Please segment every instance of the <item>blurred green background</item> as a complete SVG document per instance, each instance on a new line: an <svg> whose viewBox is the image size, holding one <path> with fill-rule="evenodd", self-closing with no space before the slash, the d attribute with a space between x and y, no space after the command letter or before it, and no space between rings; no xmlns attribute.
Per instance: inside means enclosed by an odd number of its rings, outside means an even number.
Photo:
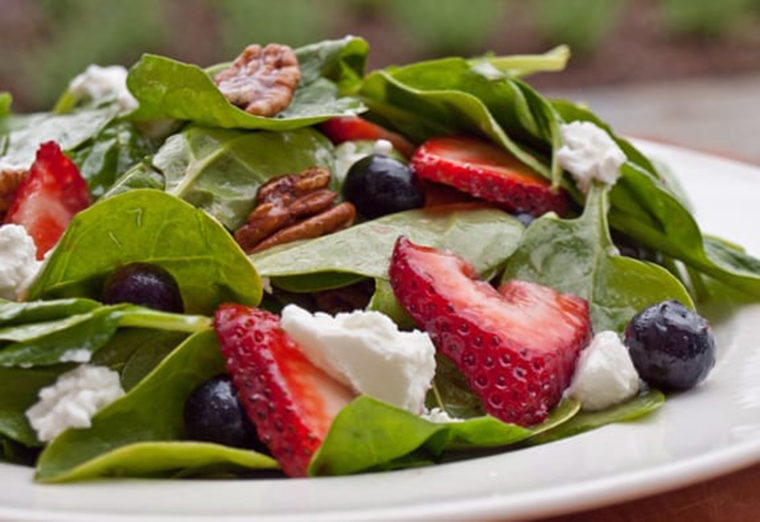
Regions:
<svg viewBox="0 0 760 522"><path fill-rule="evenodd" d="M154 52L205 65L233 58L247 43L276 41L296 45L349 33L364 36L372 45L370 65L374 67L449 54L476 54L491 50L500 53L536 52L562 42L572 45L574 58L566 74L537 78L538 86L563 87L620 83L760 70L760 0L0 0L0 90L11 90L19 110L35 110L49 106L71 78L90 63L131 65L143 51Z"/></svg>

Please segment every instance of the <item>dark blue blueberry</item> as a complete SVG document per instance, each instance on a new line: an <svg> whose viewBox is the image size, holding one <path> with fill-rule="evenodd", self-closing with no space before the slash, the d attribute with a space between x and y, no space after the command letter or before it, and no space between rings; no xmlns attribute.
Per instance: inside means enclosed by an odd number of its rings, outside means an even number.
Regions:
<svg viewBox="0 0 760 522"><path fill-rule="evenodd" d="M677 391L690 389L706 378L715 363L715 341L708 322L692 310L677 301L669 300L648 307L635 316L626 328L625 341L634 364L641 378L652 386L668 391Z"/></svg>
<svg viewBox="0 0 760 522"><path fill-rule="evenodd" d="M115 270L106 282L101 300L107 304L130 303L158 310L177 313L183 313L184 309L182 298L177 282L169 272L158 266L145 263L131 263Z"/></svg>
<svg viewBox="0 0 760 522"><path fill-rule="evenodd" d="M393 213L422 207L424 203L424 196L421 187L412 170L406 164L387 156L374 154L365 157L352 165L346 176L343 189L346 199L355 205L359 213L368 218L374 218Z"/></svg>
<svg viewBox="0 0 760 522"><path fill-rule="evenodd" d="M530 214L526 213L518 213L520 214L515 214L514 217L522 224L526 227L528 227L536 218L536 217Z"/></svg>
<svg viewBox="0 0 760 522"><path fill-rule="evenodd" d="M255 428L247 416L233 384L228 376L220 375L206 382L194 390L186 400L184 412L184 420L187 435L189 439L220 444L228 446L262 450L263 446L257 436Z"/></svg>

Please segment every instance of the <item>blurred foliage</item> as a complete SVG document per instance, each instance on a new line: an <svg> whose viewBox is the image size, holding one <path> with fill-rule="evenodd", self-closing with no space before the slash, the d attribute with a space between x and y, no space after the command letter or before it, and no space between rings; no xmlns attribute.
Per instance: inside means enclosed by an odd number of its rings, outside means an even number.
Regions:
<svg viewBox="0 0 760 522"><path fill-rule="evenodd" d="M133 63L142 52L156 52L205 65L233 58L247 43L278 41L296 46L349 32L364 32L381 42L380 48L394 51L393 60L402 61L452 54L475 54L500 46L503 51L515 26L522 32L522 47L535 51L555 43L568 43L580 58L606 42L616 27L641 6L658 17L656 29L685 37L697 36L702 39L758 37L757 27L760 22L760 0L284 0L0 0L0 90L11 89L21 108L49 107L71 78L90 64Z"/></svg>
<svg viewBox="0 0 760 522"><path fill-rule="evenodd" d="M757 31L757 19L748 19L747 14L754 8L760 9L760 0L715 0L711 1L689 0L662 0L662 11L668 27L675 32L685 34L693 34L703 37L714 37L730 33L745 28L748 23L754 22L752 31Z"/></svg>
<svg viewBox="0 0 760 522"><path fill-rule="evenodd" d="M162 43L166 32L163 28L166 18L161 2L149 0L132 0L120 2L116 10L113 3L100 0L41 0L41 5L49 30L45 40L34 46L20 59L4 65L19 68L27 81L28 96L48 103L56 98L74 74L83 70L90 64L130 63L136 60L142 52L158 48Z"/></svg>
<svg viewBox="0 0 760 522"><path fill-rule="evenodd" d="M534 0L536 20L545 37L555 44L565 43L569 45L574 53L581 54L589 52L603 40L614 27L625 4L625 0Z"/></svg>
<svg viewBox="0 0 760 522"><path fill-rule="evenodd" d="M278 0L274 3L270 0L216 0L215 5L219 10L223 48L226 56L235 56L248 44L253 42L262 44L275 41L293 46L299 46L322 39L330 32L331 25L338 20L346 7L345 2L337 2L333 0Z"/></svg>
<svg viewBox="0 0 760 522"><path fill-rule="evenodd" d="M502 22L501 12L508 2L504 0L387 0L377 4L388 8L396 24L426 51L438 54L463 53L482 51L484 45L488 42L494 31Z"/></svg>

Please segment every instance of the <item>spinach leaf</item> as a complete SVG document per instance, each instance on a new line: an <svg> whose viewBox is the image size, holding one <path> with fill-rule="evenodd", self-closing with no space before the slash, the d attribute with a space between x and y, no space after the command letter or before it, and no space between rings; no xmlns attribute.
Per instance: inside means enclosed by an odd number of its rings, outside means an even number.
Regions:
<svg viewBox="0 0 760 522"><path fill-rule="evenodd" d="M323 135L313 129L301 129L289 132L247 132L191 126L181 133L170 137L153 159L152 164L163 176L167 192L205 210L233 231L242 225L253 208L258 187L270 178L289 173L296 173L312 166L323 166L333 171L333 146Z"/></svg>
<svg viewBox="0 0 760 522"><path fill-rule="evenodd" d="M139 442L123 446L88 461L63 474L49 478L38 476L38 480L48 483L63 483L99 478L137 477L144 478L154 478L198 476L206 476L211 473L257 470L278 469L278 463L270 457L253 451L209 443L184 441L172 441L168 442Z"/></svg>
<svg viewBox="0 0 760 522"><path fill-rule="evenodd" d="M300 48L295 51L302 71L302 77L290 106L273 118L252 115L229 103L213 82L212 75L227 66L223 64L206 71L194 65L186 64L160 56L145 54L130 71L127 82L129 88L141 105L130 117L135 120L166 118L176 118L214 127L256 129L283 131L309 126L333 117L361 112L364 108L359 99L344 95L355 89L363 73L368 49L367 43L360 38L348 37L340 40L330 40Z"/></svg>
<svg viewBox="0 0 760 522"><path fill-rule="evenodd" d="M103 195L114 183L117 179L153 151L150 141L132 124L127 122L116 122L109 125L90 140L73 150L68 152L69 157L76 163L82 176L87 180L92 196L97 198Z"/></svg>
<svg viewBox="0 0 760 522"><path fill-rule="evenodd" d="M610 330L621 331L633 316L648 305L668 299L676 299L689 306L694 306L684 286L665 269L659 266L618 255L610 237L607 221L608 201L607 188L595 184L589 193L584 212L580 218L565 221L552 214L547 214L532 223L526 231L521 246L508 261L502 280L516 279L537 282L554 288L559 291L580 296L589 302L594 331Z"/></svg>
<svg viewBox="0 0 760 522"><path fill-rule="evenodd" d="M381 278L375 278L375 290L369 303L367 309L381 312L389 317L402 329L412 329L415 325L414 321L398 300L395 295L389 281Z"/></svg>
<svg viewBox="0 0 760 522"><path fill-rule="evenodd" d="M387 279L389 262L396 239L403 234L419 244L452 250L471 263L485 277L493 276L503 262L516 248L523 232L523 226L509 214L498 209L469 205L452 205L420 210L407 211L382 217L317 239L288 245L250 256L260 274L272 278L272 284L278 286L283 280L291 291L295 290L294 280L296 276L330 276L327 280L333 287L340 286L340 273L350 282L358 275L372 278ZM313 280L309 283L309 292L315 289Z"/></svg>
<svg viewBox="0 0 760 522"><path fill-rule="evenodd" d="M255 306L261 299L261 281L253 266L226 230L217 222L203 212L180 200L162 192L142 189L129 192L102 200L73 219L44 269L29 291L30 299L58 297L99 297L105 279L116 267L136 261L156 264L170 272L178 283L187 313L211 314L221 302L229 301Z"/></svg>
<svg viewBox="0 0 760 522"><path fill-rule="evenodd" d="M52 140L57 142L63 150L70 150L78 147L99 134L116 116L116 109L107 108L87 109L73 112L65 115L47 114L26 115L22 118L17 118L15 123L9 123L4 142L0 141L0 161L14 165L28 166L33 162L37 150L40 144L46 141ZM5 132L0 128L0 133Z"/></svg>
<svg viewBox="0 0 760 522"><path fill-rule="evenodd" d="M342 475L377 469L412 467L439 458L445 450L473 450L508 446L530 437L535 434L562 424L575 415L580 406L576 401L567 401L555 409L546 423L530 429L502 422L492 417L485 416L454 423L433 423L408 412L363 395L344 407L333 422L329 433L310 463L308 475ZM429 458L409 458L410 454L422 450Z"/></svg>
<svg viewBox="0 0 760 522"><path fill-rule="evenodd" d="M39 451L37 448L31 448L6 437L0 436L0 461L5 462L22 465L33 466Z"/></svg>
<svg viewBox="0 0 760 522"><path fill-rule="evenodd" d="M493 141L537 172L548 178L553 177L546 165L546 151L542 153L520 144L515 140L520 139L543 146L541 129L525 99L523 91L514 80L497 70L494 77L461 58L448 58L373 72L367 76L359 93L374 115L416 141L423 141L431 136L451 134L466 134L482 136Z"/></svg>
<svg viewBox="0 0 760 522"><path fill-rule="evenodd" d="M568 421L524 441L528 445L536 445L554 441L565 438L612 423L629 421L637 419L659 408L665 401L665 397L660 391L652 389L624 403L602 411L594 412L580 412Z"/></svg>
<svg viewBox="0 0 760 522"><path fill-rule="evenodd" d="M87 362L79 357L85 351L91 354L106 344L114 335L118 327L135 327L189 333L200 331L210 327L211 320L202 316L193 316L167 313L131 305L116 305L114 306L103 306L87 312L51 321L36 322L0 328L0 366L17 366L26 367L46 365L54 365L67 362Z"/></svg>
<svg viewBox="0 0 760 522"><path fill-rule="evenodd" d="M106 366L120 374L122 387L126 391L130 390L156 367L161 361L187 338L188 334L183 332L137 328L120 328L105 345L94 353L91 363L98 366Z"/></svg>
<svg viewBox="0 0 760 522"><path fill-rule="evenodd" d="M153 189L163 191L165 188L165 181L163 175L154 168L146 158L128 170L114 183L103 197L111 197L131 190L142 189Z"/></svg>
<svg viewBox="0 0 760 522"><path fill-rule="evenodd" d="M74 315L84 314L102 306L94 300L79 298L44 301L30 301L24 302L0 301L0 328L27 323L40 322L64 318Z"/></svg>
<svg viewBox="0 0 760 522"><path fill-rule="evenodd" d="M38 447L40 444L34 431L29 424L25 412L38 401L38 392L42 388L53 384L61 373L70 369L73 365L61 365L41 368L22 369L0 367L0 436L6 437L29 447Z"/></svg>
<svg viewBox="0 0 760 522"><path fill-rule="evenodd" d="M565 45L560 45L542 54L536 55L487 56L480 58L476 58L469 60L470 65L477 67L487 65L500 71L512 77L520 77L539 72L545 72L560 71L564 69L570 57L570 48Z"/></svg>
<svg viewBox="0 0 760 522"><path fill-rule="evenodd" d="M115 473L117 468L125 474L140 475L144 472L150 475L163 471L175 472L186 465L193 467L202 464L233 462L231 453L204 447L194 459L196 444L175 445L165 453L154 450L167 448L171 441L182 440L185 436L183 414L185 399L198 386L212 377L224 372L225 366L214 331L208 330L193 335L167 357L146 377L127 393L96 414L89 429L70 429L60 435L41 453L37 467L37 479L41 481L64 481ZM234 457L234 464L254 468L270 468L274 465L269 458L257 458L249 453L247 458ZM143 446L134 453L128 450L133 444L163 442L162 446Z"/></svg>

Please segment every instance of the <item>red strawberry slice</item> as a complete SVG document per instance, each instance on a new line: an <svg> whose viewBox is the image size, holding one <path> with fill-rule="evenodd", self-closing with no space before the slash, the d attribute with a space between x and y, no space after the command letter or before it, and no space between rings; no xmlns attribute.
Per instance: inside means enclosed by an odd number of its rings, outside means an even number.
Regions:
<svg viewBox="0 0 760 522"><path fill-rule="evenodd" d="M390 279L395 295L421 328L428 332L439 351L451 359L468 380L471 389L481 397L488 413L506 422L529 426L543 421L561 398L572 377L577 356L592 335L587 301L577 297L560 294L552 289L528 282L510 281L497 291L490 284L476 280L473 268L454 254L416 245L402 236L396 243L390 267Z"/></svg>
<svg viewBox="0 0 760 522"><path fill-rule="evenodd" d="M90 197L86 181L81 176L75 164L63 154L57 143L51 141L42 144L38 149L35 162L31 166L30 173L17 189L14 199L5 218L5 223L11 223L23 226L33 239L37 247L37 258L41 259L58 241L74 215L88 207L90 203Z"/></svg>
<svg viewBox="0 0 760 522"><path fill-rule="evenodd" d="M413 169L421 178L449 185L477 197L501 204L511 213L527 213L537 216L552 210L563 216L568 206L567 194L562 191L552 191L550 182L534 172L515 158L496 147L483 141L466 137L438 137L430 139L421 145L412 156L411 163Z"/></svg>
<svg viewBox="0 0 760 522"><path fill-rule="evenodd" d="M215 313L215 327L222 351L227 360L227 367L248 415L256 426L259 437L267 446L289 476L298 477L305 476L312 456L324 439L335 416L354 396L352 392L312 364L302 353L296 342L280 327L279 318L270 312L226 303Z"/></svg>
<svg viewBox="0 0 760 522"><path fill-rule="evenodd" d="M361 117L355 116L348 116L330 119L319 125L319 129L336 145L347 141L384 139L390 141L396 150L407 158L411 156L414 151L414 145L401 135L386 129Z"/></svg>

